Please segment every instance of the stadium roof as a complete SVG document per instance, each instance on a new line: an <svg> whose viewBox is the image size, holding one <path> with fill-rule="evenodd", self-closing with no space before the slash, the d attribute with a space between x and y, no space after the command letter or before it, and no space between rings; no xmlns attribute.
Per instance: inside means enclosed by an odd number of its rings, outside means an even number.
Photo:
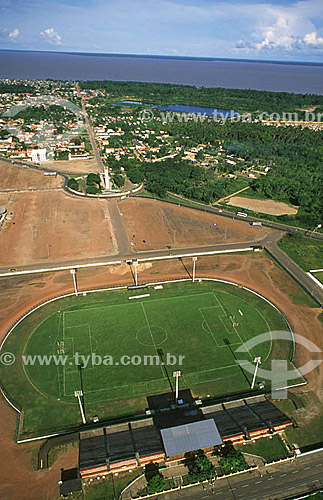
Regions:
<svg viewBox="0 0 323 500"><path fill-rule="evenodd" d="M223 443L215 423L211 418L210 420L204 420L174 427L167 428L161 430L161 434L167 457L175 455L219 445Z"/></svg>

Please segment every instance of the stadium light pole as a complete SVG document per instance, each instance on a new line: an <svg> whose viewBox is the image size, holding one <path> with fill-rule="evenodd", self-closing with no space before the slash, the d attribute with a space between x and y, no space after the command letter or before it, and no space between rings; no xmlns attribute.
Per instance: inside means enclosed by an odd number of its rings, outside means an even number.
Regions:
<svg viewBox="0 0 323 500"><path fill-rule="evenodd" d="M255 369L251 386L251 389L253 389L255 384L258 368L259 364L261 364L261 357L257 357L253 359L256 364Z"/></svg>
<svg viewBox="0 0 323 500"><path fill-rule="evenodd" d="M193 263L192 279L192 283L193 282L195 281L195 277L196 265L197 257L193 257L192 259Z"/></svg>
<svg viewBox="0 0 323 500"><path fill-rule="evenodd" d="M178 400L179 394L179 378L181 375L181 371L174 371L173 374L173 376L176 380L175 399L177 403Z"/></svg>
<svg viewBox="0 0 323 500"><path fill-rule="evenodd" d="M138 286L138 262L137 260L133 260L133 262L135 273L135 285Z"/></svg>
<svg viewBox="0 0 323 500"><path fill-rule="evenodd" d="M81 391L74 391L74 394L75 396L78 400L80 411L82 419L83 424L85 424L87 423L86 420L83 407L81 400L82 395L83 397L83 392Z"/></svg>
<svg viewBox="0 0 323 500"><path fill-rule="evenodd" d="M73 281L74 285L75 295L78 296L77 284L76 279L76 269L71 269L70 272L71 273L73 277Z"/></svg>

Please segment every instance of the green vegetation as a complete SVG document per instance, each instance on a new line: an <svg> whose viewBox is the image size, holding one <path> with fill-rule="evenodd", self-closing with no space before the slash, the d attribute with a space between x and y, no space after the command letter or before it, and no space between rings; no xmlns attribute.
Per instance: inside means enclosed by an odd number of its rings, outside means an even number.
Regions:
<svg viewBox="0 0 323 500"><path fill-rule="evenodd" d="M87 186L86 189L86 193L91 194L98 194L102 192L101 180L100 176L97 174L91 173L87 175L86 182Z"/></svg>
<svg viewBox="0 0 323 500"><path fill-rule="evenodd" d="M214 465L210 461L205 454L200 454L198 455L193 455L185 459L184 464L188 469L188 475L189 479L192 483L197 482L202 482L214 478L216 474L216 470Z"/></svg>
<svg viewBox="0 0 323 500"><path fill-rule="evenodd" d="M152 494L163 491L165 487L166 483L164 478L158 471L157 473L149 478L147 482L147 488L149 493Z"/></svg>
<svg viewBox="0 0 323 500"><path fill-rule="evenodd" d="M142 469L138 468L133 472L119 473L119 475L115 476L112 474L107 475L104 480L97 481L94 483L87 483L84 487L83 493L74 494L70 497L74 500L115 500L119 499L121 493L134 479L142 474Z"/></svg>
<svg viewBox="0 0 323 500"><path fill-rule="evenodd" d="M115 118L114 128L122 130L123 136L110 138L112 146L132 146L134 139L145 135L144 143L147 147L144 161L131 157L124 156L121 161L128 177L134 183L146 181L148 190L161 197L166 197L167 190L204 203L211 203L245 186L250 185L251 196L281 201L300 207L297 214L278 218L283 222L311 227L321 222L323 196L321 178L321 168L323 153L322 131L298 127L266 126L254 120L260 111L279 113L297 111L299 120L303 118L303 109L314 106L316 114L323 110L323 97L245 90L208 89L174 85L126 82L83 82L82 87L88 89L101 88L109 94L90 100L96 106L91 109L93 124L102 124L107 115ZM126 96L146 104L185 104L252 112L252 122L240 120L216 121L212 120L176 119L165 121L160 110L154 109L155 120L138 125L140 111L145 106L120 107L112 105ZM155 156L160 157L175 152L176 156L155 163L150 162L152 147L157 149ZM196 148L195 162L185 158L185 151ZM250 168L262 173L252 180L245 174ZM121 163L111 160L111 167L117 173ZM130 115L134 117L134 124L124 119ZM207 156L207 163L201 164Z"/></svg>
<svg viewBox="0 0 323 500"><path fill-rule="evenodd" d="M308 271L311 269L317 269L322 267L323 261L323 242L318 240L311 239L300 234L287 234L278 242L278 246L302 268L303 270Z"/></svg>
<svg viewBox="0 0 323 500"><path fill-rule="evenodd" d="M68 160L69 158L69 151L67 150L55 150L55 160Z"/></svg>
<svg viewBox="0 0 323 500"><path fill-rule="evenodd" d="M71 177L68 181L68 187L73 190L76 191L78 191L79 187L79 185L76 179L72 178Z"/></svg>
<svg viewBox="0 0 323 500"><path fill-rule="evenodd" d="M157 355L157 349L162 349L165 363L171 365L167 370L182 369L184 386L190 388L197 397L220 396L249 390L251 375L243 370L235 361L234 350L243 342L264 331L285 329L284 321L277 311L258 297L238 287L212 282L165 284L163 290L148 289L150 296L143 299L128 300L130 296L143 294L141 290L91 293L86 296L64 298L43 307L33 313L21 323L6 341L5 350L14 353L17 361L11 366L0 365L0 375L6 391L15 403L23 409L23 422L22 435L27 436L75 426L81 420L73 392L80 388L80 375L82 375L86 414L88 419L97 413L100 418L115 417L132 414L145 408L147 395L160 393L169 390L167 375ZM264 368L270 368L270 360L275 344L269 340L257 347L257 352L240 353L243 359L253 359L256 354L262 356ZM46 365L33 360L33 356L51 356L64 355L64 364L52 362ZM280 351L287 360L290 353L291 342L280 341ZM141 358L142 364L122 364L122 356ZM22 355L27 356L28 363L22 364ZM76 359L75 352L85 357ZM84 363L81 373L77 365ZM184 356L180 366L178 356ZM99 365L98 356L104 361ZM169 354L178 358L166 358ZM49 402L52 409L48 413Z"/></svg>
<svg viewBox="0 0 323 500"><path fill-rule="evenodd" d="M287 457L288 453L286 448L282 440L279 435L275 435L270 438L268 437L261 438L256 440L255 443L248 443L245 445L238 445L237 449L243 452L262 457L266 462L271 462L279 460Z"/></svg>
<svg viewBox="0 0 323 500"><path fill-rule="evenodd" d="M0 82L0 94L9 93L29 93L33 94L35 92L35 88L34 87L27 84L22 83L24 82L18 83L10 83Z"/></svg>
<svg viewBox="0 0 323 500"><path fill-rule="evenodd" d="M221 453L222 456L218 463L222 470L224 474L228 474L236 472L242 471L248 468L248 465L241 451L235 449L230 446L224 448Z"/></svg>
<svg viewBox="0 0 323 500"><path fill-rule="evenodd" d="M323 421L322 417L323 409L323 405L314 392L305 392L307 393L296 394L302 397L305 403L306 407L297 410L290 400L282 400L274 402L276 406L289 416L294 418L298 426L299 427L288 426L285 430L285 434L292 447L295 444L301 448L303 447L322 443L323 429Z"/></svg>
<svg viewBox="0 0 323 500"><path fill-rule="evenodd" d="M316 278L323 284L323 271L319 272L313 273Z"/></svg>
<svg viewBox="0 0 323 500"><path fill-rule="evenodd" d="M133 100L139 101L148 104L183 104L203 106L229 110L233 109L240 112L254 112L261 111L282 113L283 112L295 111L301 108L305 108L318 106L318 109L323 109L323 97L319 95L305 95L282 92L275 92L248 90L216 88L208 88L183 85L152 83L130 82L96 81L84 81L79 83L82 89L105 89L109 94L111 100L122 99L126 96L133 96ZM94 103L98 101L93 100Z"/></svg>

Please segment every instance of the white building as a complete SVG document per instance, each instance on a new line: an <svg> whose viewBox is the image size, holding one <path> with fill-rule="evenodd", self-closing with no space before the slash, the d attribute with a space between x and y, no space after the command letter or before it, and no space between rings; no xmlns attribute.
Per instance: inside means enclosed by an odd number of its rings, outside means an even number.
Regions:
<svg viewBox="0 0 323 500"><path fill-rule="evenodd" d="M33 149L31 152L31 158L33 162L38 162L45 161L47 160L46 155L47 152L45 147L41 149Z"/></svg>

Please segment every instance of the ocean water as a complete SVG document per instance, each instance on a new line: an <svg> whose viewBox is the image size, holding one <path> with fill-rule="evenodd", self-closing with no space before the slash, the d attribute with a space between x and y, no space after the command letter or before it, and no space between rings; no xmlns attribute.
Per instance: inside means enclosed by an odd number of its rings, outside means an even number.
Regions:
<svg viewBox="0 0 323 500"><path fill-rule="evenodd" d="M181 57L117 55L105 54L63 53L27 51L18 51L0 50L0 78L23 79L36 79L91 80L139 81L185 84L198 86L249 89L306 93L323 94L323 64L270 62L271 61L250 61Z"/></svg>

